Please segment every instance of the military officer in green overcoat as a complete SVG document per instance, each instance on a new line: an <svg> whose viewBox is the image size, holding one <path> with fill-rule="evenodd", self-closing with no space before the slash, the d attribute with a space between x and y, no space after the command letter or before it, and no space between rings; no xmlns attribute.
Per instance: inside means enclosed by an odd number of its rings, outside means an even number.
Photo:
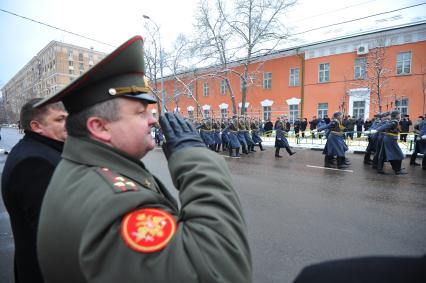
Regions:
<svg viewBox="0 0 426 283"><path fill-rule="evenodd" d="M157 102L148 94L148 88L144 76L143 43L142 38L137 36L126 42L82 76L58 93L40 102L36 107L57 101L62 101L69 113L66 125L69 137L65 144L62 158L52 178L43 202L38 233L38 255L42 272L47 283L112 282L252 282L251 256L247 238L247 230L239 199L233 187L227 166L222 157L207 149L192 124L183 120L178 114L167 113L159 119L166 141L163 147L174 186L179 190L180 208L162 183L145 168L141 158L155 146L150 132L156 121L147 105Z"/></svg>

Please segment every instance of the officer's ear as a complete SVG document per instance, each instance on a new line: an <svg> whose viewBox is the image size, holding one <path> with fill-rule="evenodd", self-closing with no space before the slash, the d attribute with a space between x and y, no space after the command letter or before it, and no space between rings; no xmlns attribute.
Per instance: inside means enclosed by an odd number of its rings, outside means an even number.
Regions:
<svg viewBox="0 0 426 283"><path fill-rule="evenodd" d="M110 125L109 127L110 122L102 118L96 116L92 116L87 119L86 124L87 129L91 136L93 138L99 141L106 143L110 142L111 138Z"/></svg>

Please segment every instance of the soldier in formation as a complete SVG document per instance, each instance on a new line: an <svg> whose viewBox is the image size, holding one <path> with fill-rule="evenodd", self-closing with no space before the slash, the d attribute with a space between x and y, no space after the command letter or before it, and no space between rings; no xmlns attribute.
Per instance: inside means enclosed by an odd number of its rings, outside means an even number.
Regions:
<svg viewBox="0 0 426 283"><path fill-rule="evenodd" d="M370 131L373 133L377 132L382 133L383 137L381 141L380 149L378 153L378 165L377 163L378 172L383 174L383 164L386 160L391 164L392 168L395 172L396 175L402 175L407 174L401 167L402 161L405 157L401 149L398 144L398 137L400 132L401 132L399 123L401 118L400 111L395 110L390 113L390 119L383 123L375 129Z"/></svg>
<svg viewBox="0 0 426 283"><path fill-rule="evenodd" d="M325 156L324 167L333 167L333 159L335 155L337 159L337 169L343 169L348 167L346 163L345 154L348 148L344 140L344 131L345 127L342 123L342 112L334 112L332 121L328 124L326 124L318 128L317 131L321 132L322 131L327 130L325 134L327 138L327 141L323 153Z"/></svg>
<svg viewBox="0 0 426 283"><path fill-rule="evenodd" d="M275 146L276 150L275 151L275 157L279 158L283 157L279 154L281 148L285 148L289 155L290 156L295 154L297 152L293 152L290 148L288 141L286 137L288 131L286 131L285 125L280 118L276 123L275 126L276 131Z"/></svg>

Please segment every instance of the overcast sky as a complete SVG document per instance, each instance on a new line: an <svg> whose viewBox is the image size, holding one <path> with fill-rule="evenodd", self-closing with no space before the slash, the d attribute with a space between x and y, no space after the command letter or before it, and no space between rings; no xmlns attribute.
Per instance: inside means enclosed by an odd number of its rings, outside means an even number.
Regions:
<svg viewBox="0 0 426 283"><path fill-rule="evenodd" d="M194 19L194 12L197 6L198 0L156 0L152 1L134 0L107 1L91 0L73 0L69 1L55 0L0 0L0 9L14 13L107 43L117 46L136 34L143 35L144 20L141 15L146 14L160 26L163 48L167 49L180 32L191 38ZM93 46L97 50L109 53L115 48L86 40L0 11L0 88L6 83L34 56L53 39L89 48ZM405 7L425 2L420 0L300 0L298 5L292 8L283 19L283 23L292 28L292 32L296 33L323 26ZM426 5L416 7L347 24L335 26L299 35L306 43L366 30L409 23L415 21L426 20Z"/></svg>

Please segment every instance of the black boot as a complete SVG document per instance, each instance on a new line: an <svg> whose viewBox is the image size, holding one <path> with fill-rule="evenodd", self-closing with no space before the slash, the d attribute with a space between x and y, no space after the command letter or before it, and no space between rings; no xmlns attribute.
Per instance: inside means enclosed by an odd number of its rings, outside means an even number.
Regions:
<svg viewBox="0 0 426 283"><path fill-rule="evenodd" d="M239 148L240 150L239 146L237 149L236 147L236 157L240 157Z"/></svg>
<svg viewBox="0 0 426 283"><path fill-rule="evenodd" d="M349 165L351 165L351 162L349 160L349 158L348 160L345 156L344 159L344 164Z"/></svg>
<svg viewBox="0 0 426 283"><path fill-rule="evenodd" d="M331 161L332 161L333 157L334 156L331 156L325 155L324 160L324 167L329 168L333 168L332 164L333 165Z"/></svg>
<svg viewBox="0 0 426 283"><path fill-rule="evenodd" d="M291 156L295 154L297 152L292 152L290 148L291 147L286 146L285 148L289 155Z"/></svg>
<svg viewBox="0 0 426 283"><path fill-rule="evenodd" d="M280 149L281 148L277 147L275 153L275 157L281 158L283 156L279 155L279 153Z"/></svg>
<svg viewBox="0 0 426 283"><path fill-rule="evenodd" d="M372 164L372 160L370 159L371 157L371 153L367 152L366 151L364 158L364 164L372 165L370 164Z"/></svg>
<svg viewBox="0 0 426 283"><path fill-rule="evenodd" d="M231 147L229 147L229 156L231 157L235 157L235 155L234 155Z"/></svg>
<svg viewBox="0 0 426 283"><path fill-rule="evenodd" d="M251 150L252 152L256 152L256 150L254 148L254 144L251 145Z"/></svg>
<svg viewBox="0 0 426 283"><path fill-rule="evenodd" d="M263 151L265 150L262 145L262 143L259 143L260 150Z"/></svg>
<svg viewBox="0 0 426 283"><path fill-rule="evenodd" d="M248 152L246 147L243 143L242 146L242 151L244 154L248 154Z"/></svg>
<svg viewBox="0 0 426 283"><path fill-rule="evenodd" d="M348 168L348 165L345 164L345 157L337 157L337 168L339 169L343 169Z"/></svg>

